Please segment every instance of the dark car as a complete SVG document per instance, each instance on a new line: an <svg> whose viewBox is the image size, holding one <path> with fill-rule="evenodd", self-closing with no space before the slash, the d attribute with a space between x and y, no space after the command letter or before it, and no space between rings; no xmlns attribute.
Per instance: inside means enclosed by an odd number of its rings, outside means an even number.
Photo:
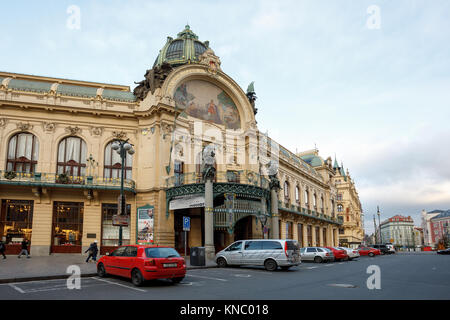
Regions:
<svg viewBox="0 0 450 320"><path fill-rule="evenodd" d="M372 248L379 249L382 255L386 254L390 254L391 252L388 247L384 244L375 244L371 246Z"/></svg>
<svg viewBox="0 0 450 320"><path fill-rule="evenodd" d="M443 250L439 250L438 249L437 254L450 254L450 248L448 248Z"/></svg>

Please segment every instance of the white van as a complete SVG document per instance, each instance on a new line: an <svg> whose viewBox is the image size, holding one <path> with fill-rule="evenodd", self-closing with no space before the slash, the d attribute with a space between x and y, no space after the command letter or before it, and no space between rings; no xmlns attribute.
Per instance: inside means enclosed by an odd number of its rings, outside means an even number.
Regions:
<svg viewBox="0 0 450 320"><path fill-rule="evenodd" d="M226 248L216 254L216 262L219 267L225 267L228 265L253 265L264 266L267 271L274 271L279 267L283 270L288 270L290 267L299 265L301 262L299 245L297 241L288 239L284 240L278 239L266 239L262 240L256 239L250 240L242 240L234 242Z"/></svg>

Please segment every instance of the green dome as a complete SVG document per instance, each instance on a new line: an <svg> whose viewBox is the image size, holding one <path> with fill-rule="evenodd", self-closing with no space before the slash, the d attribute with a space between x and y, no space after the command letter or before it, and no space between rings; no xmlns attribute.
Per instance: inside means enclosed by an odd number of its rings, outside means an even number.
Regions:
<svg viewBox="0 0 450 320"><path fill-rule="evenodd" d="M209 43L208 41L202 42L198 40L198 36L191 30L189 25L186 25L184 30L178 33L176 40L170 37L167 38L167 42L160 52L154 63L153 67L160 66L163 62L167 62L174 67L185 64L197 62L200 55L208 49Z"/></svg>
<svg viewBox="0 0 450 320"><path fill-rule="evenodd" d="M322 166L324 163L323 159L321 157L311 154L307 155L301 156L302 161L303 160L313 167L315 167Z"/></svg>

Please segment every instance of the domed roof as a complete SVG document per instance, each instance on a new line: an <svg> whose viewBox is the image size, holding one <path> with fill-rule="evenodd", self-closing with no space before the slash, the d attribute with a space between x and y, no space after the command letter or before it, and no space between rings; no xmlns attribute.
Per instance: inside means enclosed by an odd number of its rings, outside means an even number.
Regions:
<svg viewBox="0 0 450 320"><path fill-rule="evenodd" d="M301 156L302 161L303 160L313 167L322 166L324 163L323 159L320 157L314 154L307 154L309 155L305 155Z"/></svg>
<svg viewBox="0 0 450 320"><path fill-rule="evenodd" d="M209 48L209 41L202 42L198 40L198 36L191 30L189 25L186 25L184 30L177 34L177 38L175 39L168 37L167 42L161 50L152 67L161 66L162 62L166 62L174 67L177 66L198 61L199 56Z"/></svg>

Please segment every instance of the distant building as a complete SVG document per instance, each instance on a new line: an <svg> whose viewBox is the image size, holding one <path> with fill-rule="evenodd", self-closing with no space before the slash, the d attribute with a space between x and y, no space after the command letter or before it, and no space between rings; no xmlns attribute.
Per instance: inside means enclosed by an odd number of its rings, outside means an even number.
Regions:
<svg viewBox="0 0 450 320"><path fill-rule="evenodd" d="M431 227L431 222L430 220L435 217L444 212L446 211L444 210L435 210L428 212L426 210L422 210L421 214L422 218L421 226L423 230L424 238L424 245L427 246L434 246L434 243L432 238Z"/></svg>
<svg viewBox="0 0 450 320"><path fill-rule="evenodd" d="M422 246L424 245L423 230L422 228L418 227L415 226L413 230L414 236L414 243L416 247L418 246Z"/></svg>
<svg viewBox="0 0 450 320"><path fill-rule="evenodd" d="M381 232L382 242L386 243L387 242L393 243L397 247L406 247L410 248L415 246L414 233L414 223L413 219L409 215L408 217L397 215L386 220L381 223Z"/></svg>
<svg viewBox="0 0 450 320"><path fill-rule="evenodd" d="M440 241L446 242L442 244L446 246L450 245L449 244L450 230L450 210L447 210L430 219L430 225L431 227L430 231L432 243L437 246Z"/></svg>

